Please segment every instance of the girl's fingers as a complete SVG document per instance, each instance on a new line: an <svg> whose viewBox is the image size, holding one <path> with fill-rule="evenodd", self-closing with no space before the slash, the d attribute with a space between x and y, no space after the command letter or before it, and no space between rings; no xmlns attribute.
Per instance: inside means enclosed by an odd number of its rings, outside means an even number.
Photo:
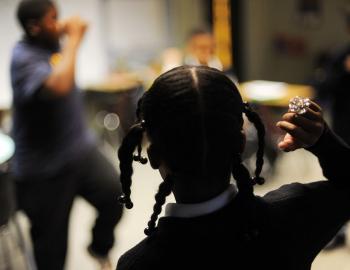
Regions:
<svg viewBox="0 0 350 270"><path fill-rule="evenodd" d="M302 115L301 115L294 113L285 113L287 114L283 115L283 120L290 122L300 127L306 131L313 134L320 133L322 133L323 128L324 124L323 125L323 120L321 119L318 121L313 121L308 118L306 118Z"/></svg>
<svg viewBox="0 0 350 270"><path fill-rule="evenodd" d="M300 114L304 117L313 121L320 121L322 118L323 120L322 113L321 111L316 111L310 107L308 108L306 108L306 112L304 114Z"/></svg>
<svg viewBox="0 0 350 270"><path fill-rule="evenodd" d="M294 124L287 121L281 121L277 123L277 126L288 133L297 140L303 143L308 144L309 144L313 142L313 138L310 138L310 134L300 127Z"/></svg>
<svg viewBox="0 0 350 270"><path fill-rule="evenodd" d="M290 111L283 115L282 121L278 122L276 125L287 133L284 137L282 141L278 143L278 147L284 151L293 151L299 148L310 146L314 144L322 134L324 127L324 122L322 114L322 110L320 106L314 102L310 100L308 105L305 109L305 113L299 114Z"/></svg>
<svg viewBox="0 0 350 270"><path fill-rule="evenodd" d="M310 104L309 108L316 112L322 112L322 110L320 106L316 103L311 100L310 99Z"/></svg>
<svg viewBox="0 0 350 270"><path fill-rule="evenodd" d="M297 149L302 147L302 144L296 140L291 135L287 133L282 140L278 143L278 147L282 150L286 152L293 151Z"/></svg>

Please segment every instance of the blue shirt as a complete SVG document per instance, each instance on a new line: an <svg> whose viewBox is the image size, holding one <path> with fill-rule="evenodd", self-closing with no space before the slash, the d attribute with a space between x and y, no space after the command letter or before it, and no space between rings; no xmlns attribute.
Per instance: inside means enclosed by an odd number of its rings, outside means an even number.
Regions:
<svg viewBox="0 0 350 270"><path fill-rule="evenodd" d="M49 50L39 47L27 41L19 41L13 49L10 72L13 94L13 127L12 134L16 147L13 163L13 170L16 176L50 176L56 173L66 165L77 160L82 156L91 148L94 143L93 135L89 133L83 114L84 112L82 101L81 94L75 86L66 96L60 97L45 97L39 92L48 90L42 88L45 81L52 72L52 60L53 52Z"/></svg>

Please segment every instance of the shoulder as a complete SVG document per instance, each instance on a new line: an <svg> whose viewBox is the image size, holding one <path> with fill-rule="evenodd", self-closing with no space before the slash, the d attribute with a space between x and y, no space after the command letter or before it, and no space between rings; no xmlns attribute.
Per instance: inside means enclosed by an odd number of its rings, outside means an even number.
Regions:
<svg viewBox="0 0 350 270"><path fill-rule="evenodd" d="M24 41L20 41L15 44L15 45L12 51L12 58L11 60L12 64L20 64L22 65L28 63L32 63L35 61L44 59L48 58L48 54L38 48L35 47L31 45Z"/></svg>
<svg viewBox="0 0 350 270"><path fill-rule="evenodd" d="M153 236L146 238L125 253L120 257L118 261L117 268L119 270L144 269L158 269L156 264L159 262L159 258L160 254L155 244L156 238ZM162 264L158 265L162 267Z"/></svg>
<svg viewBox="0 0 350 270"><path fill-rule="evenodd" d="M350 192L349 188L343 188L334 184L330 181L323 180L325 181L318 181L305 184L297 183L288 184L266 194L262 199L269 204L271 208L276 210L280 213L288 213L289 216L293 211L299 211L301 209L312 211L314 209L331 208L335 206L339 206L350 203Z"/></svg>
<svg viewBox="0 0 350 270"><path fill-rule="evenodd" d="M305 184L299 183L293 183L284 185L277 189L269 192L263 196L263 200L271 205L283 205L302 202L311 198L311 197L318 196L317 194L323 194L331 189L332 189L332 185L327 181L318 181L314 182Z"/></svg>
<svg viewBox="0 0 350 270"><path fill-rule="evenodd" d="M34 54L32 48L29 47L25 42L21 41L20 41L16 43L12 51L12 60L15 61L21 61L29 59Z"/></svg>

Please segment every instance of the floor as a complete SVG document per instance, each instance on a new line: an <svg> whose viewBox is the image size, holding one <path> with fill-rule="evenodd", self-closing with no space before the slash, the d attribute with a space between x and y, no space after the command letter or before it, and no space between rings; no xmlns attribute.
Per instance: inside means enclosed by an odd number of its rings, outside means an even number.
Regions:
<svg viewBox="0 0 350 270"><path fill-rule="evenodd" d="M115 232L118 241L111 253L111 258L114 266L120 255L133 246L145 237L143 231L151 213L154 200L153 197L160 182L160 176L147 165L143 165L135 164L135 171L133 179L132 192L132 198L134 202L134 208L131 210L126 210L121 222ZM98 269L96 262L89 257L86 251L86 247L90 239L89 229L93 223L94 211L84 200L78 198L75 202L71 216L69 250L66 265L66 270L74 270L78 269L93 270ZM263 194L267 191L286 183L297 181L306 182L323 178L321 170L315 157L303 150L299 150L295 152L286 154L282 153L277 162L275 175L263 186L256 188L256 194ZM350 268L350 243L349 246L338 250L326 252L321 252L314 262L312 270L327 270L331 269L344 270ZM19 214L19 219L21 224L26 232L28 228L28 223L24 215ZM173 197L169 197L168 201L174 201ZM288 182L282 182L277 179L283 179ZM116 163L113 156L111 154L111 159Z"/></svg>

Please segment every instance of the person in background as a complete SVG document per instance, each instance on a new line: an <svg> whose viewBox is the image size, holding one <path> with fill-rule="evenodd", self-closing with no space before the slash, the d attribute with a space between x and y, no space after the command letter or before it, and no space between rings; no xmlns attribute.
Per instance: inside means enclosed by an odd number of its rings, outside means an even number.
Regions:
<svg viewBox="0 0 350 270"><path fill-rule="evenodd" d="M212 67L223 71L223 66L220 59L216 56L215 51L215 41L213 36L211 32L204 30L200 29L196 29L191 32L187 40L187 46L184 58L184 64L191 65L202 65Z"/></svg>
<svg viewBox="0 0 350 270"><path fill-rule="evenodd" d="M328 109L332 128L346 143L350 144L350 107L348 103L350 99L350 44L346 44L346 45L323 54L321 60L323 60L322 65L322 76L314 78L312 84L317 92L320 102L325 104ZM340 229L338 233L326 247L325 250L332 250L346 245L346 237L347 225ZM345 13L345 22L348 32L350 32L350 13L348 9Z"/></svg>
<svg viewBox="0 0 350 270"><path fill-rule="evenodd" d="M225 69L221 61L216 52L216 42L212 32L203 28L197 28L190 31L186 40L185 48L181 50L175 47L170 47L164 50L161 55L161 74L175 67L183 65L208 66L222 71L232 80L237 84L238 80L236 73L232 65Z"/></svg>
<svg viewBox="0 0 350 270"><path fill-rule="evenodd" d="M183 65L201 65L208 66L222 70L223 66L220 59L216 56L215 51L215 41L212 33L206 30L200 29L193 29L189 34L186 41L185 47L182 51L178 48L172 47L167 48L162 52L161 57L162 68L161 69L161 74L175 67Z"/></svg>
<svg viewBox="0 0 350 270"><path fill-rule="evenodd" d="M284 186L261 197L254 195L253 184L264 184L262 176L265 128L260 118L242 98L235 84L219 70L203 66L180 66L160 75L140 100L137 112L138 122L130 129L118 151L121 173L120 177L124 194L119 200L128 208L132 208L131 193L133 161L147 163L147 158L142 156L142 140L147 137L148 143L147 154L152 168L158 170L163 180L156 195L152 214L145 230L147 237L119 258L117 270L136 269L250 269L290 270L311 269L311 265L316 256L350 216L350 180L349 162L345 157L350 156L350 147L330 131L322 116L321 108L315 102L307 101L306 105L286 113L276 125L287 133L277 147L286 152L304 148L317 156L325 176L330 181L319 181L306 184L294 183ZM245 134L243 128L243 113L255 125L259 138L255 173L253 179L243 164L241 156L245 147ZM167 203L164 216L157 221L167 197L172 192L177 203Z"/></svg>
<svg viewBox="0 0 350 270"><path fill-rule="evenodd" d="M350 44L328 55L327 64L325 64L323 77L313 83L317 91L320 101L328 104L330 108L330 113L332 124L332 128L348 143L350 143L350 125L348 125L350 118L350 108L348 105L348 101L350 97L350 94L348 90L350 86ZM350 28L350 17L349 19L349 30Z"/></svg>
<svg viewBox="0 0 350 270"><path fill-rule="evenodd" d="M23 0L18 4L17 17L24 32L23 39L16 44L13 50L10 70L13 93L13 127L12 134L16 147L12 165L12 170L16 179L18 207L25 212L31 223L31 235L36 263L39 270L63 270L67 248L69 216L75 196L79 195L96 208L97 216L92 232L92 239L87 251L100 263L102 269L111 269L111 263L108 254L114 243L114 230L122 215L122 208L116 200L116 196L121 193L118 174L113 166L99 150L94 136L88 129L85 121L81 94L75 83L75 73L77 54L87 28L87 23L79 17L71 17L64 21L58 21L57 9L51 0ZM65 38L63 46L59 46L61 38Z"/></svg>

